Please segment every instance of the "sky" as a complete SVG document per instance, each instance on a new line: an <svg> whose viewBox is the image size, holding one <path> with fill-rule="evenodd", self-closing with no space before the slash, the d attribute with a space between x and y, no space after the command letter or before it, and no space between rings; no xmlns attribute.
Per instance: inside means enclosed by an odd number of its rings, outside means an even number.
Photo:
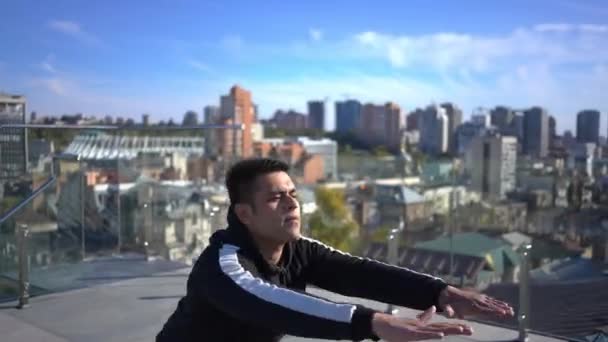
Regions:
<svg viewBox="0 0 608 342"><path fill-rule="evenodd" d="M466 117L478 109L506 105L521 109L535 105L543 106L556 117L558 132L575 127L576 113L586 107L602 111L602 135L606 135L608 107L608 4L605 0L471 1L273 1L206 1L184 0L132 1L35 1L24 0L3 2L3 18L0 22L0 91L26 95L29 109L41 115L59 115L78 112L100 116L108 115L138 118L148 112L153 120L173 118L179 122L187 110L201 111L205 105L218 105L220 95L227 93L234 83L251 91L262 118L270 117L278 108L306 111L306 101L313 99L327 100L328 113L327 128L334 128L334 102L348 98L377 103L395 101L406 112L436 102L450 101L461 107Z"/></svg>

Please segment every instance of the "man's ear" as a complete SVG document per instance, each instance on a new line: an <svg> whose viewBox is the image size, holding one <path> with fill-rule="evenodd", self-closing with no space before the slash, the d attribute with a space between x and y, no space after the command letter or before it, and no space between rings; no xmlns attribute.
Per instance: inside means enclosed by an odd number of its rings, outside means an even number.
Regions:
<svg viewBox="0 0 608 342"><path fill-rule="evenodd" d="M246 225L250 224L252 219L252 209L250 204L240 203L236 204L235 203L234 210L236 215L241 222Z"/></svg>

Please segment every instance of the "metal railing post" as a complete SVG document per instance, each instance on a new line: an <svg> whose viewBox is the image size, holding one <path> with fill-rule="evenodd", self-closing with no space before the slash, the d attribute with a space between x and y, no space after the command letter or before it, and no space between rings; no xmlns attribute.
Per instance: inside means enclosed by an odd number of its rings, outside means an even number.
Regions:
<svg viewBox="0 0 608 342"><path fill-rule="evenodd" d="M401 220L398 228L392 229L389 233L387 241L387 262L393 265L398 265L399 261L399 236L404 229L404 222L405 221ZM386 312L393 315L397 315L398 311L392 304L389 304L387 308Z"/></svg>
<svg viewBox="0 0 608 342"><path fill-rule="evenodd" d="M520 247L521 264L520 265L519 294L518 328L519 332L518 341L523 342L528 342L528 333L530 317L530 286L529 281L530 257L530 253L532 246L531 244L525 244Z"/></svg>
<svg viewBox="0 0 608 342"><path fill-rule="evenodd" d="M19 291L18 308L21 309L27 307L29 303L29 263L27 243L29 232L28 225L20 225L17 230L18 236L18 253L19 275L18 273Z"/></svg>

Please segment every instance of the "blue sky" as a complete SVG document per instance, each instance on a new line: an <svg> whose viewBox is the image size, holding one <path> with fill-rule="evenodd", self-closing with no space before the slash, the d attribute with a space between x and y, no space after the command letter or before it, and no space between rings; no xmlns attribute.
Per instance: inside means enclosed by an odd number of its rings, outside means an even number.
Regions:
<svg viewBox="0 0 608 342"><path fill-rule="evenodd" d="M603 112L603 136L608 106L608 5L605 1L559 0L527 1L264 1L73 1L13 1L2 4L4 14L0 24L0 39L4 45L0 57L0 91L26 94L30 109L44 115L82 112L87 114L138 117L148 112L153 119L180 118L185 111L216 103L231 85L237 83L252 91L262 117L267 117L278 108L291 108L304 111L307 99L326 99L331 103L349 96L372 102L396 101L407 111L437 101L451 101L461 106L467 116L476 108L504 104L520 108L541 104L558 118L558 131L574 128L575 113L582 108L596 108ZM331 117L327 123L332 128L334 123Z"/></svg>

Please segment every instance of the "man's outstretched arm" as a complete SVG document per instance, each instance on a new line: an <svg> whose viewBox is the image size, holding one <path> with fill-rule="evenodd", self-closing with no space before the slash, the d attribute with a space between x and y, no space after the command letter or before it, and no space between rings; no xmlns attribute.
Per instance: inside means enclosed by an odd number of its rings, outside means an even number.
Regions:
<svg viewBox="0 0 608 342"><path fill-rule="evenodd" d="M372 322L375 311L361 306L334 302L272 284L246 270L239 260L238 253L239 247L226 244L219 248L207 252L197 274L189 279L188 290L210 302L218 309L243 322L286 334L305 337L340 340L362 340L375 337L372 331Z"/></svg>
<svg viewBox="0 0 608 342"><path fill-rule="evenodd" d="M415 309L424 310L434 305L439 307L439 299L441 293L448 285L441 279L407 269L364 258L355 257L337 250L318 241L303 237L300 242L304 245L309 262L303 274L308 282L319 287L344 295L365 298Z"/></svg>

